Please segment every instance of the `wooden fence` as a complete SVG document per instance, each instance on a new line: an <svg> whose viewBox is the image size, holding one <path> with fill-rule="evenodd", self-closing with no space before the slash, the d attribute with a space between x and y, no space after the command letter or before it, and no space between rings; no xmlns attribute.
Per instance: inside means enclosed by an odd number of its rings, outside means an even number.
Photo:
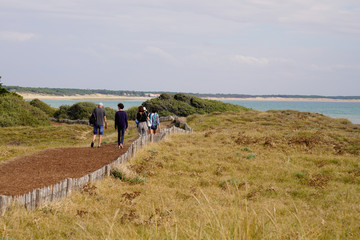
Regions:
<svg viewBox="0 0 360 240"><path fill-rule="evenodd" d="M0 217L12 206L17 205L24 206L28 209L34 209L37 207L42 206L44 202L49 202L63 198L70 195L72 191L77 190L88 184L102 179L110 175L111 169L115 166L126 162L135 155L136 151L142 148L150 142L158 142L170 134L175 133L188 133L192 132L191 128L186 130L174 126L167 129L161 129L159 134L150 134L140 137L131 144L126 153L117 158L114 162L110 163L91 173L79 178L68 178L54 185L36 189L31 192L22 195L12 196L0 195ZM161 120L165 122L165 119Z"/></svg>

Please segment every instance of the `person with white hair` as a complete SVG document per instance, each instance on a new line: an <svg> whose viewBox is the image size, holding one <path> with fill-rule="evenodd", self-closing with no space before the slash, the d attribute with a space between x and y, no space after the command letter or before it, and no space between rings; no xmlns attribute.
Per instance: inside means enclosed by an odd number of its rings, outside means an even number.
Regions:
<svg viewBox="0 0 360 240"><path fill-rule="evenodd" d="M107 129L107 125L106 112L103 108L103 103L99 102L98 107L94 109L92 113L95 117L96 120L95 121L93 131L93 138L91 144L92 149L94 147L94 143L96 139L96 137L99 131L99 135L98 148L101 148L101 144L103 132L104 124L105 122L105 129Z"/></svg>

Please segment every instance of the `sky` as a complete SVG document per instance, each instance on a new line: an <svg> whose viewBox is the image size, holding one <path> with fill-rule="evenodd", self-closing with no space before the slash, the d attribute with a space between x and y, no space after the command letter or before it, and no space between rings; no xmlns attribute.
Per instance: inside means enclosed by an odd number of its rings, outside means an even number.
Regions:
<svg viewBox="0 0 360 240"><path fill-rule="evenodd" d="M0 74L3 85L12 86L122 90L188 92L194 93L269 94L341 96L360 96L360 0L161 0L0 0Z"/></svg>

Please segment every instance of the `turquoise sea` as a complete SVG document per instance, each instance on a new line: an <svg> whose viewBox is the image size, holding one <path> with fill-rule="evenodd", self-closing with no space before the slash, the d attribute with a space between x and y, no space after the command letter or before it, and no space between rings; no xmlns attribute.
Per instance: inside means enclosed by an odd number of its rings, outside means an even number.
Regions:
<svg viewBox="0 0 360 240"><path fill-rule="evenodd" d="M336 118L345 118L356 124L360 124L360 102L305 102L283 101L254 101L232 100L224 100L224 102L240 105L257 110L265 111L270 110L294 110L306 112L314 112L324 114L324 115ZM62 105L71 105L77 102L81 102L85 101L97 103L102 102L106 107L110 107L114 109L117 109L118 100L95 100L97 101L89 100L42 100L46 103L53 107L57 108ZM143 100L123 100L121 101L125 106L125 110L134 106L138 106L142 104Z"/></svg>
<svg viewBox="0 0 360 240"><path fill-rule="evenodd" d="M360 102L305 102L283 101L243 101L237 100L235 101L223 101L229 103L241 105L250 108L257 110L265 111L270 110L295 110L305 112L313 112L318 113L335 118L343 118L347 119L356 124L360 124Z"/></svg>
<svg viewBox="0 0 360 240"><path fill-rule="evenodd" d="M92 102L96 104L100 103L101 102L103 103L105 107L109 107L114 109L117 110L117 104L121 102L122 103L124 104L126 110L134 106L139 106L145 101L143 100L120 100L122 101L116 100L41 100L44 102L53 107L57 108L61 106L62 105L70 105L70 106L78 102Z"/></svg>

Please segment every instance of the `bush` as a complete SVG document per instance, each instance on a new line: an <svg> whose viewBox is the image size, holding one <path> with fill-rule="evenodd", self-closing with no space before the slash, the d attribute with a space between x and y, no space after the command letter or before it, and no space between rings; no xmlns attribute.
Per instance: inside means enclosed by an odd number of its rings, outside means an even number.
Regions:
<svg viewBox="0 0 360 240"><path fill-rule="evenodd" d="M80 102L74 104L69 108L67 113L69 117L69 119L74 120L80 119L83 120L87 120L92 112L97 106L95 103L87 102Z"/></svg>
<svg viewBox="0 0 360 240"><path fill-rule="evenodd" d="M184 102L190 105L191 103L192 98L193 100L193 96L186 94L182 93L178 93L174 95L174 98L175 100Z"/></svg>
<svg viewBox="0 0 360 240"><path fill-rule="evenodd" d="M54 113L54 117L58 119L67 119L69 118L68 113L68 111L70 107L69 105L61 105L58 110Z"/></svg>
<svg viewBox="0 0 360 240"><path fill-rule="evenodd" d="M0 81L0 96L3 95L10 93L9 92L6 88L2 87L2 83ZM1 80L1 75L0 78Z"/></svg>
<svg viewBox="0 0 360 240"><path fill-rule="evenodd" d="M167 93L163 93L157 98L145 101L142 105L146 107L150 112L155 108L157 108L160 116L176 115L179 116L188 116L198 112L200 114L216 112L233 111L237 112L246 111L250 110L241 106L228 103L224 103L219 101L213 100L202 99L197 97L182 93L178 93L173 96Z"/></svg>
<svg viewBox="0 0 360 240"><path fill-rule="evenodd" d="M130 108L125 112L127 112L128 120L135 120L137 115L137 111L138 107L135 106Z"/></svg>
<svg viewBox="0 0 360 240"><path fill-rule="evenodd" d="M30 101L30 105L31 105L38 108L47 114L48 116L53 117L55 112L56 112L56 109L50 106L42 101L38 99L32 99L34 100Z"/></svg>
<svg viewBox="0 0 360 240"><path fill-rule="evenodd" d="M60 106L60 108L55 112L54 116L59 119L84 120L88 120L90 115L97 106L97 104L90 102L78 102L80 103L76 103L71 106L65 105ZM107 107L103 108L106 112L106 116L108 120L114 120L116 111L114 109Z"/></svg>
<svg viewBox="0 0 360 240"><path fill-rule="evenodd" d="M2 83L0 81L0 97L3 96L12 96L17 97L21 99L22 99L24 98L20 95L14 92L9 92L6 88L2 87ZM0 78L1 80L1 75Z"/></svg>
<svg viewBox="0 0 360 240"><path fill-rule="evenodd" d="M159 97L159 99L166 100L168 100L173 98L173 95L172 95L168 93L162 93Z"/></svg>
<svg viewBox="0 0 360 240"><path fill-rule="evenodd" d="M0 127L21 126L28 126L49 125L50 123L48 117L44 112L37 108L32 106L27 102L24 101L21 96L16 95L18 94L13 94L9 93L11 94L6 94L0 97Z"/></svg>
<svg viewBox="0 0 360 240"><path fill-rule="evenodd" d="M104 110L105 108L107 120L115 120L115 116L116 110L113 109L109 107L105 107Z"/></svg>

